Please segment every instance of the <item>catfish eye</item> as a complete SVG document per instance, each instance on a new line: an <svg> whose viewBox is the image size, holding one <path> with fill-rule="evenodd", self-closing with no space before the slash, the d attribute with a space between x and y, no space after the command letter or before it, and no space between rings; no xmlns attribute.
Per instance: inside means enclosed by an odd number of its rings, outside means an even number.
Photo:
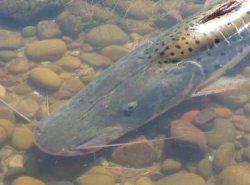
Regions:
<svg viewBox="0 0 250 185"><path fill-rule="evenodd" d="M134 102L131 102L123 106L123 110L124 114L128 116L128 115L132 114L135 110L138 104L136 101L132 101Z"/></svg>

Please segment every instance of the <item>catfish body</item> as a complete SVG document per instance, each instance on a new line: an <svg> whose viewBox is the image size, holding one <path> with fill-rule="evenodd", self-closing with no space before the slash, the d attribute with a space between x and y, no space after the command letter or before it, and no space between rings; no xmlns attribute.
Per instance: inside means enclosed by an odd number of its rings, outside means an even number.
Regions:
<svg viewBox="0 0 250 185"><path fill-rule="evenodd" d="M232 1L221 4L205 12L200 13L181 23L157 37L150 43L146 43L131 52L104 71L101 75L88 84L86 88L77 94L59 110L53 113L47 118L40 123L39 128L34 130L35 144L43 151L49 154L63 156L73 156L89 154L99 149L94 147L107 144L117 139L123 135L145 124L190 97L198 89L214 81L233 67L249 54L250 50L250 0L240 0L236 1Z"/></svg>

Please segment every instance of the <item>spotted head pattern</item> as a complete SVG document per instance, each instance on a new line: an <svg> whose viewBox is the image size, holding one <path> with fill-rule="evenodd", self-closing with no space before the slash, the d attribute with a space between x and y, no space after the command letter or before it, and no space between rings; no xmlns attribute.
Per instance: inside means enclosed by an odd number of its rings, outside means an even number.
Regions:
<svg viewBox="0 0 250 185"><path fill-rule="evenodd" d="M220 42L225 41L230 45L230 39L233 35L240 38L240 32L241 28L245 27L250 20L249 12L244 7L242 11L235 11L243 7L242 3L244 0L238 0L230 1L226 3L221 4L214 8L204 13L199 13L195 15L186 21L179 24L170 30L164 33L153 45L151 49L153 54L151 57L153 62L157 62L159 64L163 64L176 63L186 58L194 55L198 52L206 49L210 49L217 46ZM242 15L243 12L246 15Z"/></svg>

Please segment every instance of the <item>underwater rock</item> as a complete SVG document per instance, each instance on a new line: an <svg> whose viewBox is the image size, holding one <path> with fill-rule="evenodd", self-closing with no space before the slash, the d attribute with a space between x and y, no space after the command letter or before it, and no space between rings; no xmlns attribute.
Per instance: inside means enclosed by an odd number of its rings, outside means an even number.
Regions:
<svg viewBox="0 0 250 185"><path fill-rule="evenodd" d="M156 150L151 142L147 140L144 136L139 136L141 137L129 142L135 142L135 144L131 144L127 145L125 144L116 148L112 153L111 158L114 162L121 164L134 166L137 167L141 167L150 164L155 161L159 158L159 154L157 150Z"/></svg>
<svg viewBox="0 0 250 185"><path fill-rule="evenodd" d="M220 171L221 170L227 166L229 166L233 161L235 154L235 147L233 143L224 143L217 149L214 155L213 166L215 169Z"/></svg>
<svg viewBox="0 0 250 185"><path fill-rule="evenodd" d="M12 122L14 122L15 119L14 112L8 108L4 107L5 106L0 106L0 119L6 119Z"/></svg>
<svg viewBox="0 0 250 185"><path fill-rule="evenodd" d="M8 139L10 137L11 137L14 130L14 123L9 120L5 119L0 119L0 127L2 127L5 131L7 134Z"/></svg>
<svg viewBox="0 0 250 185"><path fill-rule="evenodd" d="M0 45L0 49L16 49L21 47L23 42L22 38L20 34L21 33L11 31L7 31L7 30L0 29L0 41L1 39ZM0 9L2 8L1 5L2 1L0 1Z"/></svg>
<svg viewBox="0 0 250 185"><path fill-rule="evenodd" d="M176 120L170 123L170 138L174 138L167 142L165 148L166 152L167 150L171 151L172 155L178 156L180 159L184 160L196 160L202 157L207 149L206 138L205 134L200 130L193 125L191 123L180 120Z"/></svg>
<svg viewBox="0 0 250 185"><path fill-rule="evenodd" d="M17 78L14 76L10 75L6 73L0 72L0 84L6 87L6 86L10 86L14 85L17 81Z"/></svg>
<svg viewBox="0 0 250 185"><path fill-rule="evenodd" d="M210 110L212 109L207 108L202 110L193 118L192 123L196 126L200 128L207 128L211 126L210 122L215 119L216 115L215 115L214 111Z"/></svg>
<svg viewBox="0 0 250 185"><path fill-rule="evenodd" d="M37 102L32 99L28 98L29 99L24 99L19 102L16 109L21 113L29 118L34 118L36 114L39 109L39 106Z"/></svg>
<svg viewBox="0 0 250 185"><path fill-rule="evenodd" d="M27 176L22 176L18 177L15 179L14 180L11 184L12 185L45 185L45 183L35 178Z"/></svg>
<svg viewBox="0 0 250 185"><path fill-rule="evenodd" d="M219 94L215 95L214 96L214 97L217 101L218 102L226 106L234 109L240 107L249 101L249 91L244 89L240 89L236 90Z"/></svg>
<svg viewBox="0 0 250 185"><path fill-rule="evenodd" d="M175 9L167 11L167 13L165 13L159 16L157 16L155 20L154 19L154 23L159 27L162 28L167 29L175 25L182 20L182 16L180 12L181 11L179 11Z"/></svg>
<svg viewBox="0 0 250 185"><path fill-rule="evenodd" d="M66 80L65 80L58 91L54 94L54 97L60 99L67 98L71 97L79 91L84 88L84 84L82 83L80 79L74 78Z"/></svg>
<svg viewBox="0 0 250 185"><path fill-rule="evenodd" d="M85 63L87 63L92 66L95 67L106 67L112 64L112 62L108 57L95 53L84 53L80 55L80 59Z"/></svg>
<svg viewBox="0 0 250 185"><path fill-rule="evenodd" d="M216 185L249 185L250 183L250 166L246 164L247 165L243 165L237 164L238 165L233 165L229 166L224 169L223 170L219 175L216 182Z"/></svg>
<svg viewBox="0 0 250 185"><path fill-rule="evenodd" d="M20 83L19 83L15 86L12 88L13 92L17 93L15 94L24 95L32 92L32 88L26 83L28 82L22 82Z"/></svg>
<svg viewBox="0 0 250 185"><path fill-rule="evenodd" d="M165 159L161 165L161 169L164 173L168 174L173 173L179 171L182 167L182 163L179 161L172 159L166 159L166 161Z"/></svg>
<svg viewBox="0 0 250 185"><path fill-rule="evenodd" d="M25 170L25 164L26 156L23 154L16 154L12 155L5 160L6 165L8 169L8 171L6 175L7 176L16 175L24 172Z"/></svg>
<svg viewBox="0 0 250 185"><path fill-rule="evenodd" d="M224 118L229 118L233 115L232 111L228 108L224 107L217 107L213 108L213 110L217 117Z"/></svg>
<svg viewBox="0 0 250 185"><path fill-rule="evenodd" d="M27 26L25 27L24 27L21 33L22 37L27 38L32 37L36 35L36 27L34 26Z"/></svg>
<svg viewBox="0 0 250 185"><path fill-rule="evenodd" d="M218 118L213 121L213 128L207 132L206 133L207 140L207 144L212 147L216 148L222 144L227 142L231 142L234 140L235 136L236 133L235 128L232 122L226 119L220 118ZM223 135L222 133L223 131Z"/></svg>
<svg viewBox="0 0 250 185"><path fill-rule="evenodd" d="M35 41L26 45L25 48L25 53L29 59L30 58L31 60L40 61L45 61L47 60L52 61L58 59L63 56L67 49L66 45L62 40L58 39L46 39L48 40L36 41Z"/></svg>
<svg viewBox="0 0 250 185"><path fill-rule="evenodd" d="M191 110L189 111L184 113L179 119L187 122L192 122L193 118L197 116L200 111L201 110Z"/></svg>
<svg viewBox="0 0 250 185"><path fill-rule="evenodd" d="M146 176L142 176L140 177L136 180L135 185L153 185L153 184L150 178Z"/></svg>
<svg viewBox="0 0 250 185"><path fill-rule="evenodd" d="M126 55L129 51L127 48L117 45L112 45L108 46L104 48L101 50L101 54L109 58L115 62L116 61Z"/></svg>
<svg viewBox="0 0 250 185"><path fill-rule="evenodd" d="M115 183L113 175L105 168L101 166L95 166L93 167L85 173L77 178L76 181L76 185L115 185Z"/></svg>
<svg viewBox="0 0 250 185"><path fill-rule="evenodd" d="M80 32L81 32L83 28L83 24L80 16L73 14L66 10L67 11L62 12L57 18L57 21L61 30L63 34L71 37L76 38Z"/></svg>
<svg viewBox="0 0 250 185"><path fill-rule="evenodd" d="M23 73L27 71L28 71L31 66L31 65L27 60L23 59L16 59L18 60L11 61L11 62L7 64L7 69L9 73L16 74Z"/></svg>
<svg viewBox="0 0 250 185"><path fill-rule="evenodd" d="M154 184L157 185L207 185L205 181L200 176L193 173L185 172L179 172L165 177L159 180Z"/></svg>
<svg viewBox="0 0 250 185"><path fill-rule="evenodd" d="M29 75L29 78L37 85L50 90L54 90L58 89L61 85L61 83L62 83L60 78L56 73L51 70L47 68L39 67L32 69Z"/></svg>
<svg viewBox="0 0 250 185"><path fill-rule="evenodd" d="M96 73L94 69L95 68L93 68L86 64L82 64L79 69L75 71L78 74L80 78L84 83L88 83L89 82L96 77Z"/></svg>
<svg viewBox="0 0 250 185"><path fill-rule="evenodd" d="M125 31L131 33L135 33L143 35L149 33L151 31L153 31L153 28L149 22L148 22L137 20L125 18L119 18L119 22L116 24L118 25Z"/></svg>
<svg viewBox="0 0 250 185"><path fill-rule="evenodd" d="M70 2L70 0L24 0L20 1L12 0L1 0L0 3L0 15L4 17L7 20L12 20L8 22L7 21L4 23L8 24L12 21L14 21L18 23L28 23L30 22L53 17L57 14L62 10L63 10L66 4Z"/></svg>
<svg viewBox="0 0 250 185"><path fill-rule="evenodd" d="M86 37L86 41L93 46L100 47L104 47L110 45L118 45L126 43L129 39L128 35L120 28L117 26L113 24L104 24L93 28L87 33Z"/></svg>
<svg viewBox="0 0 250 185"><path fill-rule="evenodd" d="M12 59L17 57L17 52L16 51L8 50L0 50L0 60L6 62L10 61Z"/></svg>
<svg viewBox="0 0 250 185"><path fill-rule="evenodd" d="M207 157L199 161L197 168L197 170L198 174L202 176L205 180L206 179L210 178L213 174L213 170L212 161Z"/></svg>
<svg viewBox="0 0 250 185"><path fill-rule="evenodd" d="M44 20L46 21L42 21L38 22L37 27L37 34L39 38L43 39L47 39L59 37L61 34L61 33L60 29L58 25L55 21L51 20Z"/></svg>
<svg viewBox="0 0 250 185"><path fill-rule="evenodd" d="M17 127L15 128L11 138L11 144L15 149L20 150L26 150L30 148L33 144L33 135L31 129L24 125L23 127Z"/></svg>
<svg viewBox="0 0 250 185"><path fill-rule="evenodd" d="M45 184L47 185L74 185L72 182L64 180L59 180L57 181L50 181Z"/></svg>
<svg viewBox="0 0 250 185"><path fill-rule="evenodd" d="M46 63L48 64L43 64L45 65L41 66L49 69L53 71L57 74L63 73L61 72L63 71L62 67L54 63Z"/></svg>
<svg viewBox="0 0 250 185"><path fill-rule="evenodd" d="M154 2L141 0L137 0L131 1L128 0L124 0L117 3L117 8L122 11L125 15L131 17L129 18L138 19L146 19L153 16L155 13L159 11L159 6L156 6L156 4Z"/></svg>
<svg viewBox="0 0 250 185"><path fill-rule="evenodd" d="M2 127L0 127L0 145L4 144L8 137L6 130Z"/></svg>
<svg viewBox="0 0 250 185"><path fill-rule="evenodd" d="M78 58L71 56L65 56L55 62L55 64L59 65L60 66L64 69L70 71L72 71L78 68L79 66L80 68L81 62Z"/></svg>
<svg viewBox="0 0 250 185"><path fill-rule="evenodd" d="M231 120L237 130L243 131L246 132L250 132L250 122L249 118L248 118L244 116L239 115L235 115L233 116L232 116L230 120Z"/></svg>

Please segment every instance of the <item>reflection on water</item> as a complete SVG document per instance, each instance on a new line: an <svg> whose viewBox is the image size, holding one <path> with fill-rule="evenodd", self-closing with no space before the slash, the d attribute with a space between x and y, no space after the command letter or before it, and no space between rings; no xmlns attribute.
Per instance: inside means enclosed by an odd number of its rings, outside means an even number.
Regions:
<svg viewBox="0 0 250 185"><path fill-rule="evenodd" d="M240 85L236 90L218 94L193 98L181 104L139 129L127 135L110 145L100 146L104 149L99 152L84 156L69 158L50 156L34 147L32 129L38 127L38 121L46 118L50 113L54 112L98 75L102 75L102 71L143 43L150 43L154 36L171 27L187 17L220 1L198 0L109 0L33 1L26 0L23 4L15 0L9 1L3 0L0 4L0 12L2 23L0 30L0 95L1 99L0 114L0 164L1 184L24 185L69 185L73 184L82 185L147 185L154 184L159 185L182 184L203 185L207 184L226 185L250 185L250 168L248 164L250 160L250 97L249 84ZM231 76L236 76L240 79L248 79L250 75L249 57L232 72Z"/></svg>

